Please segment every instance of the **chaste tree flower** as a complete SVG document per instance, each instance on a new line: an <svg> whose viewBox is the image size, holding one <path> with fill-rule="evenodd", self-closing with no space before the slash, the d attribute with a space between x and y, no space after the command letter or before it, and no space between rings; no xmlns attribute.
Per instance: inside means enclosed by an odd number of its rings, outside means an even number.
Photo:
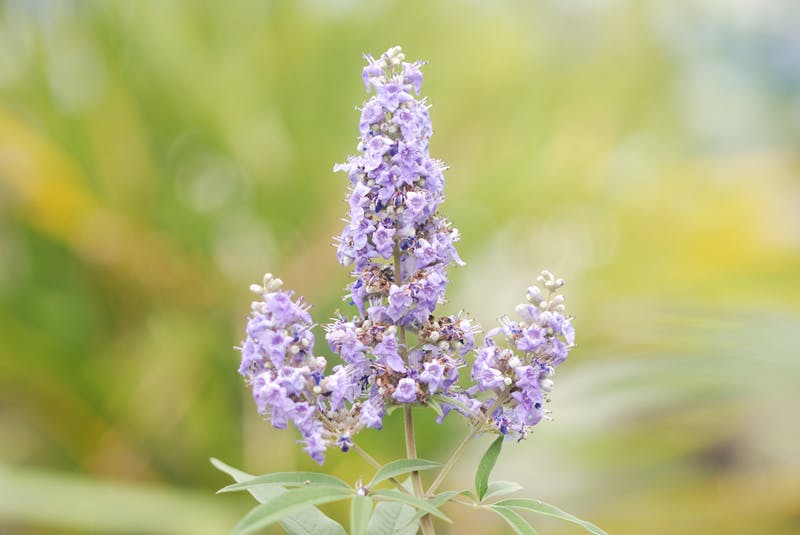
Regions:
<svg viewBox="0 0 800 535"><path fill-rule="evenodd" d="M454 248L460 233L437 211L444 198L444 164L430 156L429 143L432 130L427 99L418 97L422 86L421 62L406 62L400 47L391 48L377 59L367 55L362 75L367 91L374 93L360 110L358 153L333 169L347 173L350 183L347 195L349 215L336 243L339 263L352 269L353 282L348 285L346 299L355 309L352 315L339 314L323 327L328 346L343 362L326 372L326 358L314 355L313 323L303 300L292 300L292 293L281 289L281 281L267 274L262 284L251 287L262 299L253 304L239 370L252 390L257 409L279 429L292 422L301 432L307 453L321 464L328 446L348 450L356 433L365 427L381 429L385 413L393 406L428 405L440 411L440 419L453 410L467 417L475 428L523 437L545 414L543 407L555 367L563 361L574 342L574 332L558 291L564 283L545 271L539 280L546 293L535 286L528 289L528 303L516 308L522 320L501 319L501 326L488 332L482 345L474 350L475 334L481 330L466 314L436 315L436 307L445 301L448 267L464 265ZM474 353L469 385L459 385L459 371L467 366L466 357Z"/></svg>

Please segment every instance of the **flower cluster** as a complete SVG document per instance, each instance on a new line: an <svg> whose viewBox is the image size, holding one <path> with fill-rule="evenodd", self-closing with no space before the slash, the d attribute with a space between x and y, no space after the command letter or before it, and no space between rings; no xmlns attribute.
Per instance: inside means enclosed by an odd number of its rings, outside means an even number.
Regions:
<svg viewBox="0 0 800 535"><path fill-rule="evenodd" d="M359 153L333 169L348 173L350 184L347 195L349 218L337 241L337 258L342 265L353 267L353 279L344 298L356 308L353 317L338 313L324 328L328 347L344 361L326 375L324 358L313 355L314 340L311 317L302 301L291 301L292 293L280 290L280 280L266 276L263 285L251 288L263 298L254 304L242 347L241 373L251 387L259 410L281 429L291 420L302 433L306 451L320 463L327 447L351 448L353 436L364 427L380 429L387 409L393 405L429 405L440 411L440 419L454 409L482 428L523 434L542 417L543 393L550 389L552 369L564 359L574 337L569 318L563 315L563 297L556 293L563 283L545 272L541 280L548 293L545 297L535 286L528 290L529 304L518 307L523 321L502 320L502 327L488 333L482 346L475 350L471 387L464 389L458 384L459 370L467 365L466 357L473 349L479 327L463 313L436 317L435 308L445 300L448 266L463 265L454 247L459 232L437 211L444 198L443 164L429 156L429 141L432 131L427 101L418 97L422 85L421 62L407 63L399 47L391 48L377 59L367 55L363 76L367 90L375 93L361 108ZM502 331L508 347L501 347L494 340Z"/></svg>
<svg viewBox="0 0 800 535"><path fill-rule="evenodd" d="M326 359L313 356L314 335L312 331L312 320L307 307L301 300L293 301L291 292L281 290L282 281L266 274L262 285L252 285L250 290L262 296L262 301L254 301L246 330L248 335L241 347L242 360L239 371L252 388L253 396L260 413L271 417L272 423L276 428L285 428L288 422L292 421L303 435L308 453L315 459L319 459L324 448L321 424L316 416L315 395L320 391L319 384L326 366Z"/></svg>
<svg viewBox="0 0 800 535"><path fill-rule="evenodd" d="M546 294L537 286L531 286L527 292L528 303L520 304L516 309L522 320L514 321L507 318L501 318L501 326L487 333L484 344L476 350L471 376L475 384L469 389L469 393L490 392L490 396L483 401L484 410L502 434L513 433L524 439L530 427L536 425L546 412L543 406L545 396L552 390L554 369L566 359L568 350L574 345L574 330L570 318L564 315L564 296L557 292L564 284L563 279L557 279L545 270L538 278L538 282L544 286ZM504 345L498 345L495 338L502 334L504 338Z"/></svg>

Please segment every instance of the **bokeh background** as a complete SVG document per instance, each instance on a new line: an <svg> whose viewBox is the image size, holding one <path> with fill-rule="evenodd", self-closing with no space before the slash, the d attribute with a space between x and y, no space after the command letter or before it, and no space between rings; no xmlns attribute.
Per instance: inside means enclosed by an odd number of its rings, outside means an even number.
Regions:
<svg viewBox="0 0 800 535"><path fill-rule="evenodd" d="M341 230L346 179L330 170L356 147L358 106L366 97L360 77L362 57L401 43L410 59L428 58L424 90L433 104L433 154L449 164L445 212L463 232L460 252L469 265L452 272L449 310L467 309L488 330L500 315L511 311L542 267L563 276L580 343L559 373L552 404L556 421L543 423L528 441L508 445L494 476L523 482L527 495L555 503L617 534L664 533L790 534L800 532L800 38L800 3L775 0L539 0L535 2L375 1L180 1L102 2L11 0L0 2L0 533L225 533L251 505L249 496L212 494L228 480L207 463L211 455L253 473L315 466L296 445L293 431L276 432L258 418L236 371L251 283L270 270L310 300L321 323L338 307L348 273L335 262L330 238ZM417 417L421 456L443 460L465 431L455 417L440 428L421 412ZM382 430L362 432L361 444L384 462L404 455L398 420ZM451 505L456 527L441 533L504 533L508 530L490 515ZM331 452L324 468L351 481L372 471L355 456ZM490 440L473 444L450 486L470 486L473 464ZM572 526L534 518L543 534L580 533ZM344 508L326 509L346 520Z"/></svg>

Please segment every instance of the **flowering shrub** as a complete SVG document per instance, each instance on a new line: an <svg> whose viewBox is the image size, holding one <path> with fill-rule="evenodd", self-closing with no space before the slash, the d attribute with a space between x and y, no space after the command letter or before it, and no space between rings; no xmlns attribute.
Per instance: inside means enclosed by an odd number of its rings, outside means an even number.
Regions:
<svg viewBox="0 0 800 535"><path fill-rule="evenodd" d="M260 297L253 304L241 350L240 372L253 395L257 410L278 429L293 424L303 437L304 450L321 465L329 448L358 452L378 470L370 483L353 488L338 478L315 472L281 473L252 477L213 460L239 482L222 490L248 490L262 503L243 519L234 532L247 533L279 521L289 533L345 533L341 526L312 506L345 499L352 499L351 532L375 535L394 533L434 533L433 516L450 521L440 509L448 501L477 504L500 515L518 533L534 533L516 510L530 510L576 522L595 534L603 531L538 500L498 499L522 488L516 483L487 481L506 437L521 440L550 412L544 408L554 372L574 344L574 331L560 292L564 282L545 271L527 291L527 302L515 308L519 319L501 318L499 326L487 332L481 345L474 345L479 326L464 313L437 316L436 307L444 301L450 265L464 265L454 248L460 233L437 211L444 198L443 164L429 156L429 142L432 130L426 98L418 98L422 85L421 62L407 63L400 48L395 46L376 59L369 55L362 76L367 90L375 93L361 108L357 154L333 168L348 175L348 220L337 241L337 261L353 270L345 299L356 309L351 317L340 313L324 327L326 344L342 361L329 369L326 358L315 354L314 324L307 305L270 274L250 289ZM451 412L461 415L470 431L445 465L417 458L412 413L414 405L437 411L439 423ZM403 409L407 458L382 465L354 442L363 428L382 429L384 416L395 407ZM435 493L469 442L482 434L499 434L480 462L473 491ZM419 472L425 470L439 470L426 490ZM411 474L404 484L398 478Z"/></svg>

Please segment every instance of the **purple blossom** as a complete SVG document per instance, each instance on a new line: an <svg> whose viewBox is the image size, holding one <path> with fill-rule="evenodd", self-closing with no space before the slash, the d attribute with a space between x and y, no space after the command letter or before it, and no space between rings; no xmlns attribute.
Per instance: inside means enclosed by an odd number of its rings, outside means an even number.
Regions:
<svg viewBox="0 0 800 535"><path fill-rule="evenodd" d="M383 258L387 259L391 258L394 245L393 237L395 233L395 229L391 227L388 227L383 224L379 224L373 234L373 241L376 250Z"/></svg>
<svg viewBox="0 0 800 535"><path fill-rule="evenodd" d="M417 397L417 384L412 378L402 378L399 382L392 396L393 399L401 403L412 403L416 401Z"/></svg>
<svg viewBox="0 0 800 535"><path fill-rule="evenodd" d="M394 112L401 103L407 102L414 99L411 95L406 92L405 85L401 83L390 81L390 82L377 86L377 97L378 101L387 112Z"/></svg>
<svg viewBox="0 0 800 535"><path fill-rule="evenodd" d="M378 429L382 429L382 420L384 413L384 404L382 400L376 397L371 397L361 406L360 419L360 423L366 427Z"/></svg>
<svg viewBox="0 0 800 535"><path fill-rule="evenodd" d="M445 370L441 363L435 361L430 362L425 362L423 365L424 370L422 374L420 374L419 380L428 384L430 394L436 393L440 388L444 379L444 372Z"/></svg>
<svg viewBox="0 0 800 535"><path fill-rule="evenodd" d="M396 284L392 284L389 291L388 300L389 305L388 312L393 321L398 322L408 311L409 307L413 304L413 300L410 294L408 286L397 286Z"/></svg>
<svg viewBox="0 0 800 535"><path fill-rule="evenodd" d="M397 372L404 372L406 369L405 363L399 353L399 346L396 336L393 334L384 333L382 341L375 346L372 353L377 357L377 362L386 366Z"/></svg>

